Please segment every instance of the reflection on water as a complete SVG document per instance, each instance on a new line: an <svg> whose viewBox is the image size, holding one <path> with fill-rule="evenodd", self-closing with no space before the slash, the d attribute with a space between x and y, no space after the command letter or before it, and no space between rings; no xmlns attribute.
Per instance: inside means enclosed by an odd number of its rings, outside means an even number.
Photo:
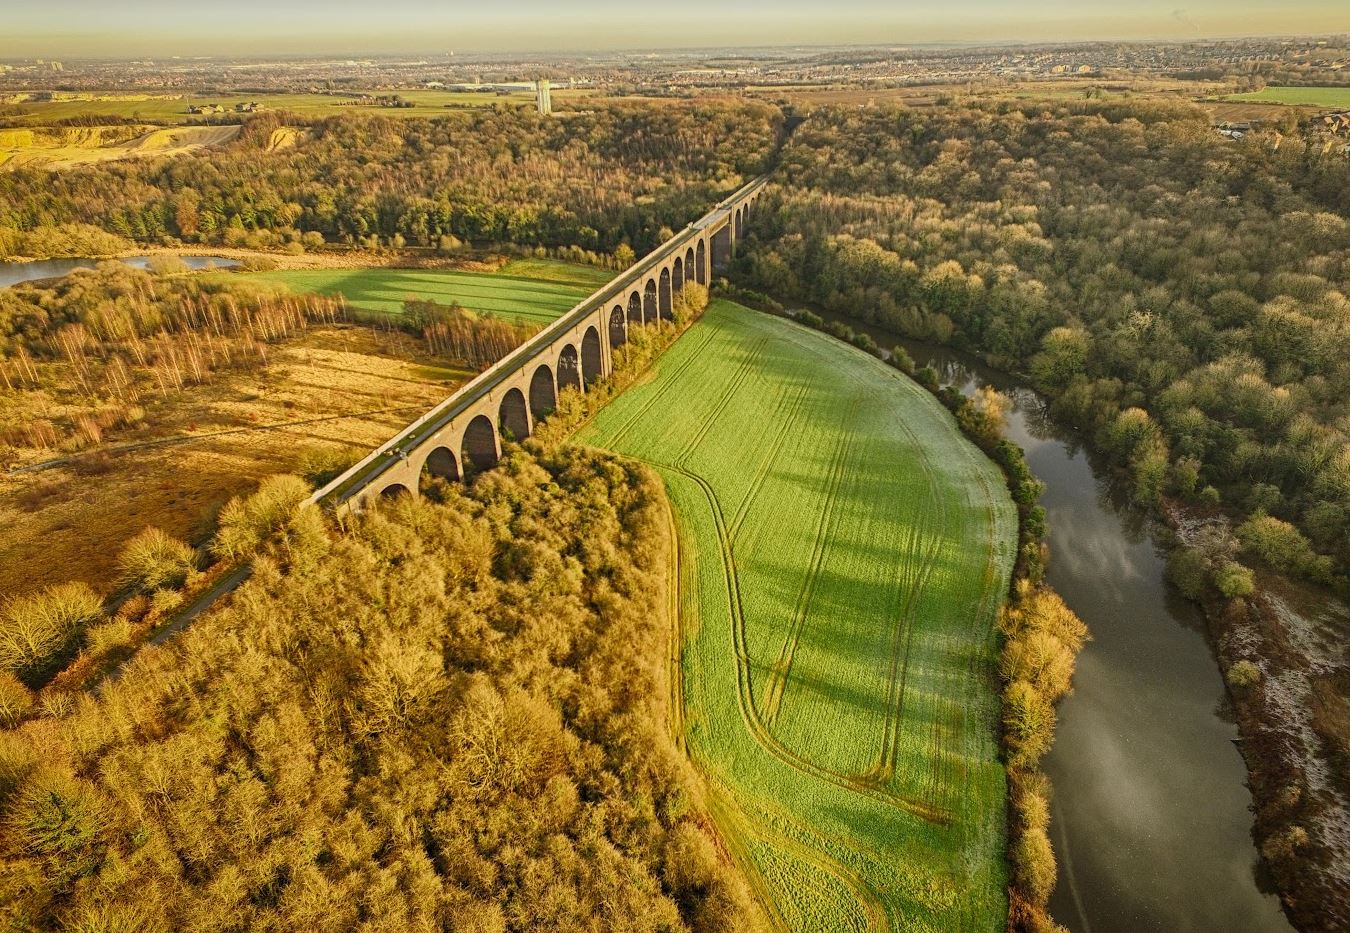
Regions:
<svg viewBox="0 0 1350 933"><path fill-rule="evenodd" d="M1244 765L1236 748L1237 730L1225 713L1225 692L1197 610L1164 585L1164 556L1151 538L1148 517L1128 505L1104 466L1094 461L1070 431L1054 424L1036 392L960 353L900 340L919 365L933 365L945 383L970 391L990 383L1014 399L1007 435L1025 449L1031 469L1045 482L1051 556L1048 580L1090 628L1093 638L1080 656L1072 694L1063 702L1055 746L1044 765L1054 784L1053 835L1061 872L1050 910L1057 920L1080 933L1132 933L1143 930L1247 933L1290 930L1275 896L1261 887ZM895 336L864 328L884 347L896 344Z"/></svg>
<svg viewBox="0 0 1350 933"><path fill-rule="evenodd" d="M0 261L0 287L6 287L22 282L63 276L77 269L94 267L104 260L83 258L65 258L18 262ZM179 257L190 269L225 268L239 265L238 261L219 257L184 256ZM139 268L145 268L149 261L149 256L134 256L121 259L124 263Z"/></svg>

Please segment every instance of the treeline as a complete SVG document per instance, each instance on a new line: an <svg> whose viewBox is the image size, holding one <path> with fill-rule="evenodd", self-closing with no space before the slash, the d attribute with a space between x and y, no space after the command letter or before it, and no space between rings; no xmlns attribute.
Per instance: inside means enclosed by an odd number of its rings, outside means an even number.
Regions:
<svg viewBox="0 0 1350 933"><path fill-rule="evenodd" d="M32 707L0 734L4 925L36 929L369 929L722 931L763 927L746 886L713 835L700 781L673 743L666 720L668 535L660 482L644 469L595 452L567 448L544 456L516 450L470 487L446 485L435 491L440 501L404 499L370 510L341 533L306 508L285 521L255 562L253 580L167 647L142 651L118 679L61 707Z"/></svg>
<svg viewBox="0 0 1350 933"><path fill-rule="evenodd" d="M237 143L201 157L103 163L61 173L20 170L0 177L0 249L36 254L35 243L51 242L50 229L73 224L91 225L119 237L144 242L179 241L244 246L336 243L438 247L443 240L577 247L608 252L624 241L642 252L659 244L661 228L679 229L748 176L762 171L773 151L782 114L775 108L755 102L675 104L660 106L610 104L547 119L524 109L475 110L433 119L402 119L354 114L324 119L311 127L302 145L271 150L269 140L288 118L271 112L251 118Z"/></svg>
<svg viewBox="0 0 1350 933"><path fill-rule="evenodd" d="M1141 101L1078 102L1056 106L1006 103L928 110L821 108L801 124L784 151L781 183L762 198L739 269L746 284L785 298L810 301L914 337L948 343L981 353L1000 367L1027 372L1054 400L1054 414L1081 427L1130 473L1141 501L1169 496L1279 523L1275 549L1256 543L1253 552L1325 581L1350 569L1350 362L1341 350L1350 336L1350 160L1292 139L1253 134L1238 144L1216 137L1204 112L1186 105Z"/></svg>
<svg viewBox="0 0 1350 933"><path fill-rule="evenodd" d="M476 369L485 369L527 341L539 327L503 321L491 315L480 315L457 304L443 305L431 300L410 299L404 302L404 313L400 321L407 328L419 333L432 353L457 361Z"/></svg>

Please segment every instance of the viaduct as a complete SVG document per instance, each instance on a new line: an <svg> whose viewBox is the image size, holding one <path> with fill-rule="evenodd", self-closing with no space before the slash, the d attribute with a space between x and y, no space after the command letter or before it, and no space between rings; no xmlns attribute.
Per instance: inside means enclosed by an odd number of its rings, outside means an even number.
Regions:
<svg viewBox="0 0 1350 933"><path fill-rule="evenodd" d="M494 466L500 456L502 436L523 440L555 408L558 393L569 386L584 393L593 382L612 373L615 353L627 340L631 328L647 326L672 317L673 298L689 283L709 284L713 271L724 267L732 259L747 213L767 182L763 176L742 187L710 211L455 392L313 495L310 501L341 510L358 510L373 497L409 493L416 496L423 473L451 479Z"/></svg>

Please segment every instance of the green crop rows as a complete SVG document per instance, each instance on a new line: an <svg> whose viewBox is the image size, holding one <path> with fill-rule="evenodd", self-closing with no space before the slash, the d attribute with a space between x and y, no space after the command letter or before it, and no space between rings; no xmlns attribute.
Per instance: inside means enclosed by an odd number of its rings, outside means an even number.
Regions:
<svg viewBox="0 0 1350 933"><path fill-rule="evenodd" d="M252 273L228 273L234 275L245 275L255 280L284 284L295 291L344 296L350 306L363 310L395 314L402 312L404 301L409 298L435 301L442 304L456 303L474 311L487 312L506 321L539 325L550 323L609 279L611 274L605 270L531 261L509 264L501 274L438 270L387 268L286 270Z"/></svg>
<svg viewBox="0 0 1350 933"><path fill-rule="evenodd" d="M608 405L580 438L650 463L664 476L677 516L685 740L711 782L718 821L783 923L795 930L1002 930L1005 916L1005 780L996 747L995 617L1008 581L1015 545L1016 515L998 470L961 436L949 414L919 386L867 354L797 325L720 301L660 359L651 377Z"/></svg>

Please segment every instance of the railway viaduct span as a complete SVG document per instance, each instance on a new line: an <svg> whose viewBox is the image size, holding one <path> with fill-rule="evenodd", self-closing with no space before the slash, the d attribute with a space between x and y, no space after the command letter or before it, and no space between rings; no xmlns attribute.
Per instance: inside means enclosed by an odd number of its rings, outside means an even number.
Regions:
<svg viewBox="0 0 1350 933"><path fill-rule="evenodd" d="M503 435L522 441L555 408L558 393L569 387L585 392L592 383L612 373L615 354L627 340L632 328L653 325L672 316L673 298L689 283L709 284L712 273L731 261L748 212L767 181L763 176L742 187L711 210L455 392L313 495L310 501L341 510L358 510L373 497L406 493L416 495L423 473L450 479L493 466L500 456Z"/></svg>

